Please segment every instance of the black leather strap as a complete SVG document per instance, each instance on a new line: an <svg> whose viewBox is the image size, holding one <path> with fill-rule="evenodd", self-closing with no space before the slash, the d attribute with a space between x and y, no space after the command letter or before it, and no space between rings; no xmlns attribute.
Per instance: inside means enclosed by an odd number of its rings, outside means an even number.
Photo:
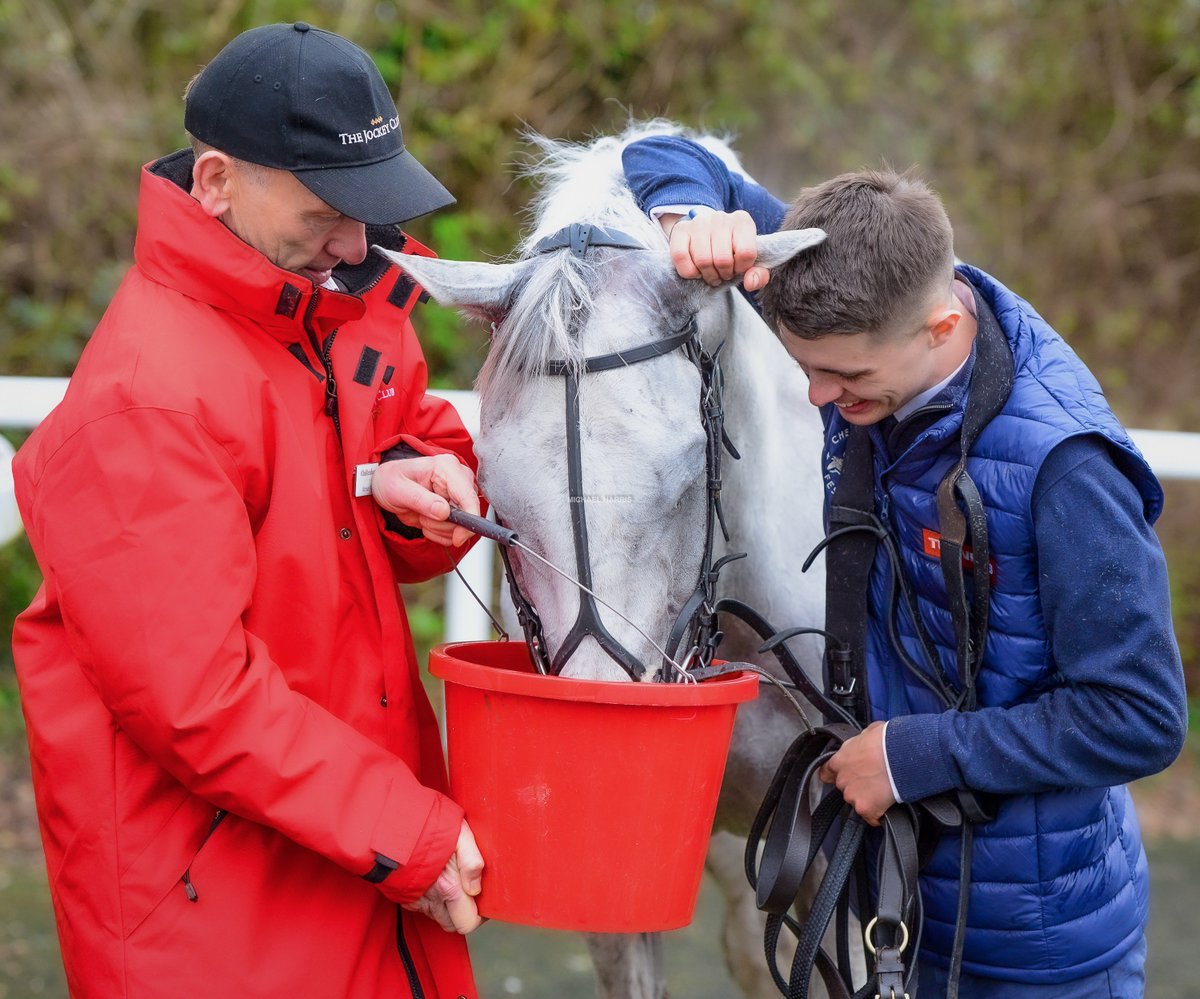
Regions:
<svg viewBox="0 0 1200 999"><path fill-rule="evenodd" d="M582 258L590 247L600 246L624 249L648 249L645 245L619 230L606 228L588 223L575 222L544 238L535 245L532 253L539 254L569 247L573 255Z"/></svg>
<svg viewBox="0 0 1200 999"><path fill-rule="evenodd" d="M617 369L670 353L692 340L696 335L696 328L693 321L683 328L680 332L664 339L650 342L627 350L586 358L581 369L577 369L582 373L591 373ZM547 374L557 376L569 376L575 371L569 362L558 360L548 361L545 370Z"/></svg>
<svg viewBox="0 0 1200 999"><path fill-rule="evenodd" d="M849 997L852 993L849 963L850 910L848 900L852 875L860 862L865 825L836 790L817 783L820 767L859 729L853 724L832 724L801 734L789 748L752 824L745 855L746 876L755 890L758 907L769 914L764 942L769 969L778 988L789 999L807 999L814 969L821 977L830 996ZM878 896L874 919L869 924L868 942L875 952L869 966L874 979L872 993L902 995L911 981L915 962L902 956L915 942L919 920L917 814L911 806L897 805L881 819L885 838L878 854ZM802 923L788 914L818 855L825 851L830 863ZM787 980L778 969L776 952L781 929L786 925L797 935L797 947ZM835 912L839 915L836 930L838 965L820 946ZM825 789L819 805L813 810L808 806L817 787Z"/></svg>
<svg viewBox="0 0 1200 999"><path fill-rule="evenodd" d="M608 630L602 621L596 601L589 591L593 585L583 486L581 430L577 374L569 373L565 378L569 505L576 558L576 578L587 590L581 589L579 595L579 609L575 620L552 659L550 673L558 675L584 638L590 636L635 680L640 680L647 668L625 648Z"/></svg>
<svg viewBox="0 0 1200 999"><path fill-rule="evenodd" d="M841 645L829 642L826 648L826 686L832 698L863 726L869 720L869 701L867 696L866 645L870 575L879 539L878 525L875 516L873 453L871 439L865 427L851 427L843 459L841 475L830 506L826 582L826 631L839 640Z"/></svg>
<svg viewBox="0 0 1200 999"><path fill-rule="evenodd" d="M840 721L853 722L853 718L818 689L783 642L770 643L770 648L759 650L773 652L791 683L804 698L828 721ZM723 598L714 606L717 614L728 614L747 624L765 643L780 634L762 615L744 602L731 598Z"/></svg>
<svg viewBox="0 0 1200 999"><path fill-rule="evenodd" d="M962 694L960 709L973 711L976 706L975 683L983 658L989 619L991 579L991 559L986 514L981 497L967 470L968 455L986 426L1002 409L1011 391L1014 377L1012 351L990 308L977 297L977 319L976 356L959 441L959 460L938 486L937 495L940 540L940 562L955 634L957 663ZM963 556L969 544L971 550L974 597L969 599L964 581Z"/></svg>

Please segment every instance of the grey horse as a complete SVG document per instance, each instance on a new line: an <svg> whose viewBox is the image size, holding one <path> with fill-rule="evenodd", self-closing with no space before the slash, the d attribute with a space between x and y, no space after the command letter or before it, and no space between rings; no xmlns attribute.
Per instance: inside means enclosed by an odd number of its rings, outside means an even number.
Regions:
<svg viewBox="0 0 1200 999"><path fill-rule="evenodd" d="M494 324L493 346L477 381L481 397L480 483L495 508L526 542L558 566L575 567L564 443L563 379L546 372L556 361L581 366L582 358L627 349L673 335L694 315L700 341L709 353L721 348L726 429L741 458L723 461L722 505L730 534L728 543L716 531L717 555L746 552L722 570L718 595L734 595L780 626L823 624L823 574L819 564L803 575L799 564L822 536L821 426L802 372L739 291L683 281L675 274L662 231L638 209L622 177L620 150L636 138L675 127L656 122L580 145L533 138L540 151L534 224L511 263L471 263L395 255L394 259L438 301ZM604 625L639 661L657 666L663 641L696 583L704 542L707 504L705 434L699 415L700 374L681 350L645 362L580 377L580 433L594 591L625 616L605 615ZM758 700L740 708L707 863L727 906L723 944L731 975L747 997L775 995L762 955L761 921L742 871L743 840L780 757L799 729L796 715L782 695L766 684ZM588 942L604 999L658 999L666 994L659 934L592 935ZM569 583L516 554L513 565L523 591L538 609L549 650L557 649L579 610L579 592ZM542 239L579 220L618 230L641 249L597 247L579 257L567 249L535 253ZM591 639L584 639L565 667L564 676L627 681L626 672ZM824 236L809 230L759 237L759 261L775 267ZM720 657L774 665L756 653L759 637L732 621ZM811 677L820 677L820 644L800 637L792 647ZM706 145L740 171L735 155L722 141L701 135Z"/></svg>

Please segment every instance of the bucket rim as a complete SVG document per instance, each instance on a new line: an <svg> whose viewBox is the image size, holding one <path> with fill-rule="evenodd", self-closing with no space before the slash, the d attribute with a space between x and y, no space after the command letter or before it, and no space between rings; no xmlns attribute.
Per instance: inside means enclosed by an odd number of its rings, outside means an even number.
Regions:
<svg viewBox="0 0 1200 999"><path fill-rule="evenodd" d="M538 674L531 669L524 671L493 663L477 661L481 653L487 658L511 652L529 654L525 643L517 641L477 641L445 643L430 649L429 672L447 683L477 689L554 700L631 705L683 707L736 704L754 699L758 692L758 675L747 671L738 671L700 683L665 683L587 680Z"/></svg>

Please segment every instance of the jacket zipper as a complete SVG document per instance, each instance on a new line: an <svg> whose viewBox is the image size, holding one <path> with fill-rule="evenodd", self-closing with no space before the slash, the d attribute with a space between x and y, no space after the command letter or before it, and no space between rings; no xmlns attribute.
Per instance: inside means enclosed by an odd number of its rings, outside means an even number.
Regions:
<svg viewBox="0 0 1200 999"><path fill-rule="evenodd" d="M326 415L332 418L339 441L341 441L341 434L337 387L332 368L331 355L333 343L338 331L334 329L323 347L319 338L310 325L311 317L316 305L319 290L315 289L305 313L303 324L313 346L315 352L321 360L326 379L324 411ZM362 288L353 293L347 292L340 294L351 294L360 298L376 287L391 268L389 266Z"/></svg>
<svg viewBox="0 0 1200 999"><path fill-rule="evenodd" d="M397 926L396 933L398 952L405 969L413 999L425 999L425 995L410 952L404 937L402 909L397 908Z"/></svg>
<svg viewBox="0 0 1200 999"><path fill-rule="evenodd" d="M330 334L322 352L321 357L326 374L325 397L324 413L332 418L339 443L341 440L340 417L338 409L338 403L337 388L333 373L331 357L332 346L337 334L336 328Z"/></svg>
<svg viewBox="0 0 1200 999"><path fill-rule="evenodd" d="M324 411L326 415L332 418L339 443L341 442L341 432L338 408L337 387L333 372L331 357L332 346L337 334L336 329L331 332L326 342L323 346L318 335L311 325L311 321L320 293L319 289L315 289L304 314L303 325L315 353L321 362L325 376L325 394Z"/></svg>
<svg viewBox="0 0 1200 999"><path fill-rule="evenodd" d="M227 815L227 810L217 810L208 830L197 847L187 868L183 873L180 879L184 887L188 901L194 903L198 901L198 894L190 878L190 868L207 842Z"/></svg>
<svg viewBox="0 0 1200 999"><path fill-rule="evenodd" d="M953 410L954 406L949 403L929 403L910 414L902 421L898 421L892 431L884 437L885 448L888 470L894 467L898 461L929 428L922 431L905 447L904 451L892 457L891 450L892 440L901 436L902 428L917 418L922 416L927 417L933 414L944 414Z"/></svg>

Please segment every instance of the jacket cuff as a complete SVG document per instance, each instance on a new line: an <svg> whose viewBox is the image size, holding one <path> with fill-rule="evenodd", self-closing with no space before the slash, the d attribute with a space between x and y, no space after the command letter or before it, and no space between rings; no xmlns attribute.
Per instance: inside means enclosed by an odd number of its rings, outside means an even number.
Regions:
<svg viewBox="0 0 1200 999"><path fill-rule="evenodd" d="M405 458L451 454L461 462L461 458L453 450L434 445L408 434L397 434L384 440L376 449L376 453L380 462Z"/></svg>
<svg viewBox="0 0 1200 999"><path fill-rule="evenodd" d="M399 904L411 903L420 898L442 872L455 849L464 814L460 807L444 795L425 787L398 789L394 783L369 841L375 853L374 865L361 876L376 884L386 897Z"/></svg>
<svg viewBox="0 0 1200 999"><path fill-rule="evenodd" d="M430 456L447 453L454 454L452 451L427 444L409 435L400 434L387 439L377 450L377 457L380 464L391 461ZM410 526L404 523L393 513L377 505L378 513L382 521L383 529L389 533L409 541L424 541L424 535L420 528Z"/></svg>
<svg viewBox="0 0 1200 999"><path fill-rule="evenodd" d="M897 716L888 721L884 737L884 749L889 773L901 801L914 802L961 786L956 772L941 747L939 735L940 715L934 714Z"/></svg>

